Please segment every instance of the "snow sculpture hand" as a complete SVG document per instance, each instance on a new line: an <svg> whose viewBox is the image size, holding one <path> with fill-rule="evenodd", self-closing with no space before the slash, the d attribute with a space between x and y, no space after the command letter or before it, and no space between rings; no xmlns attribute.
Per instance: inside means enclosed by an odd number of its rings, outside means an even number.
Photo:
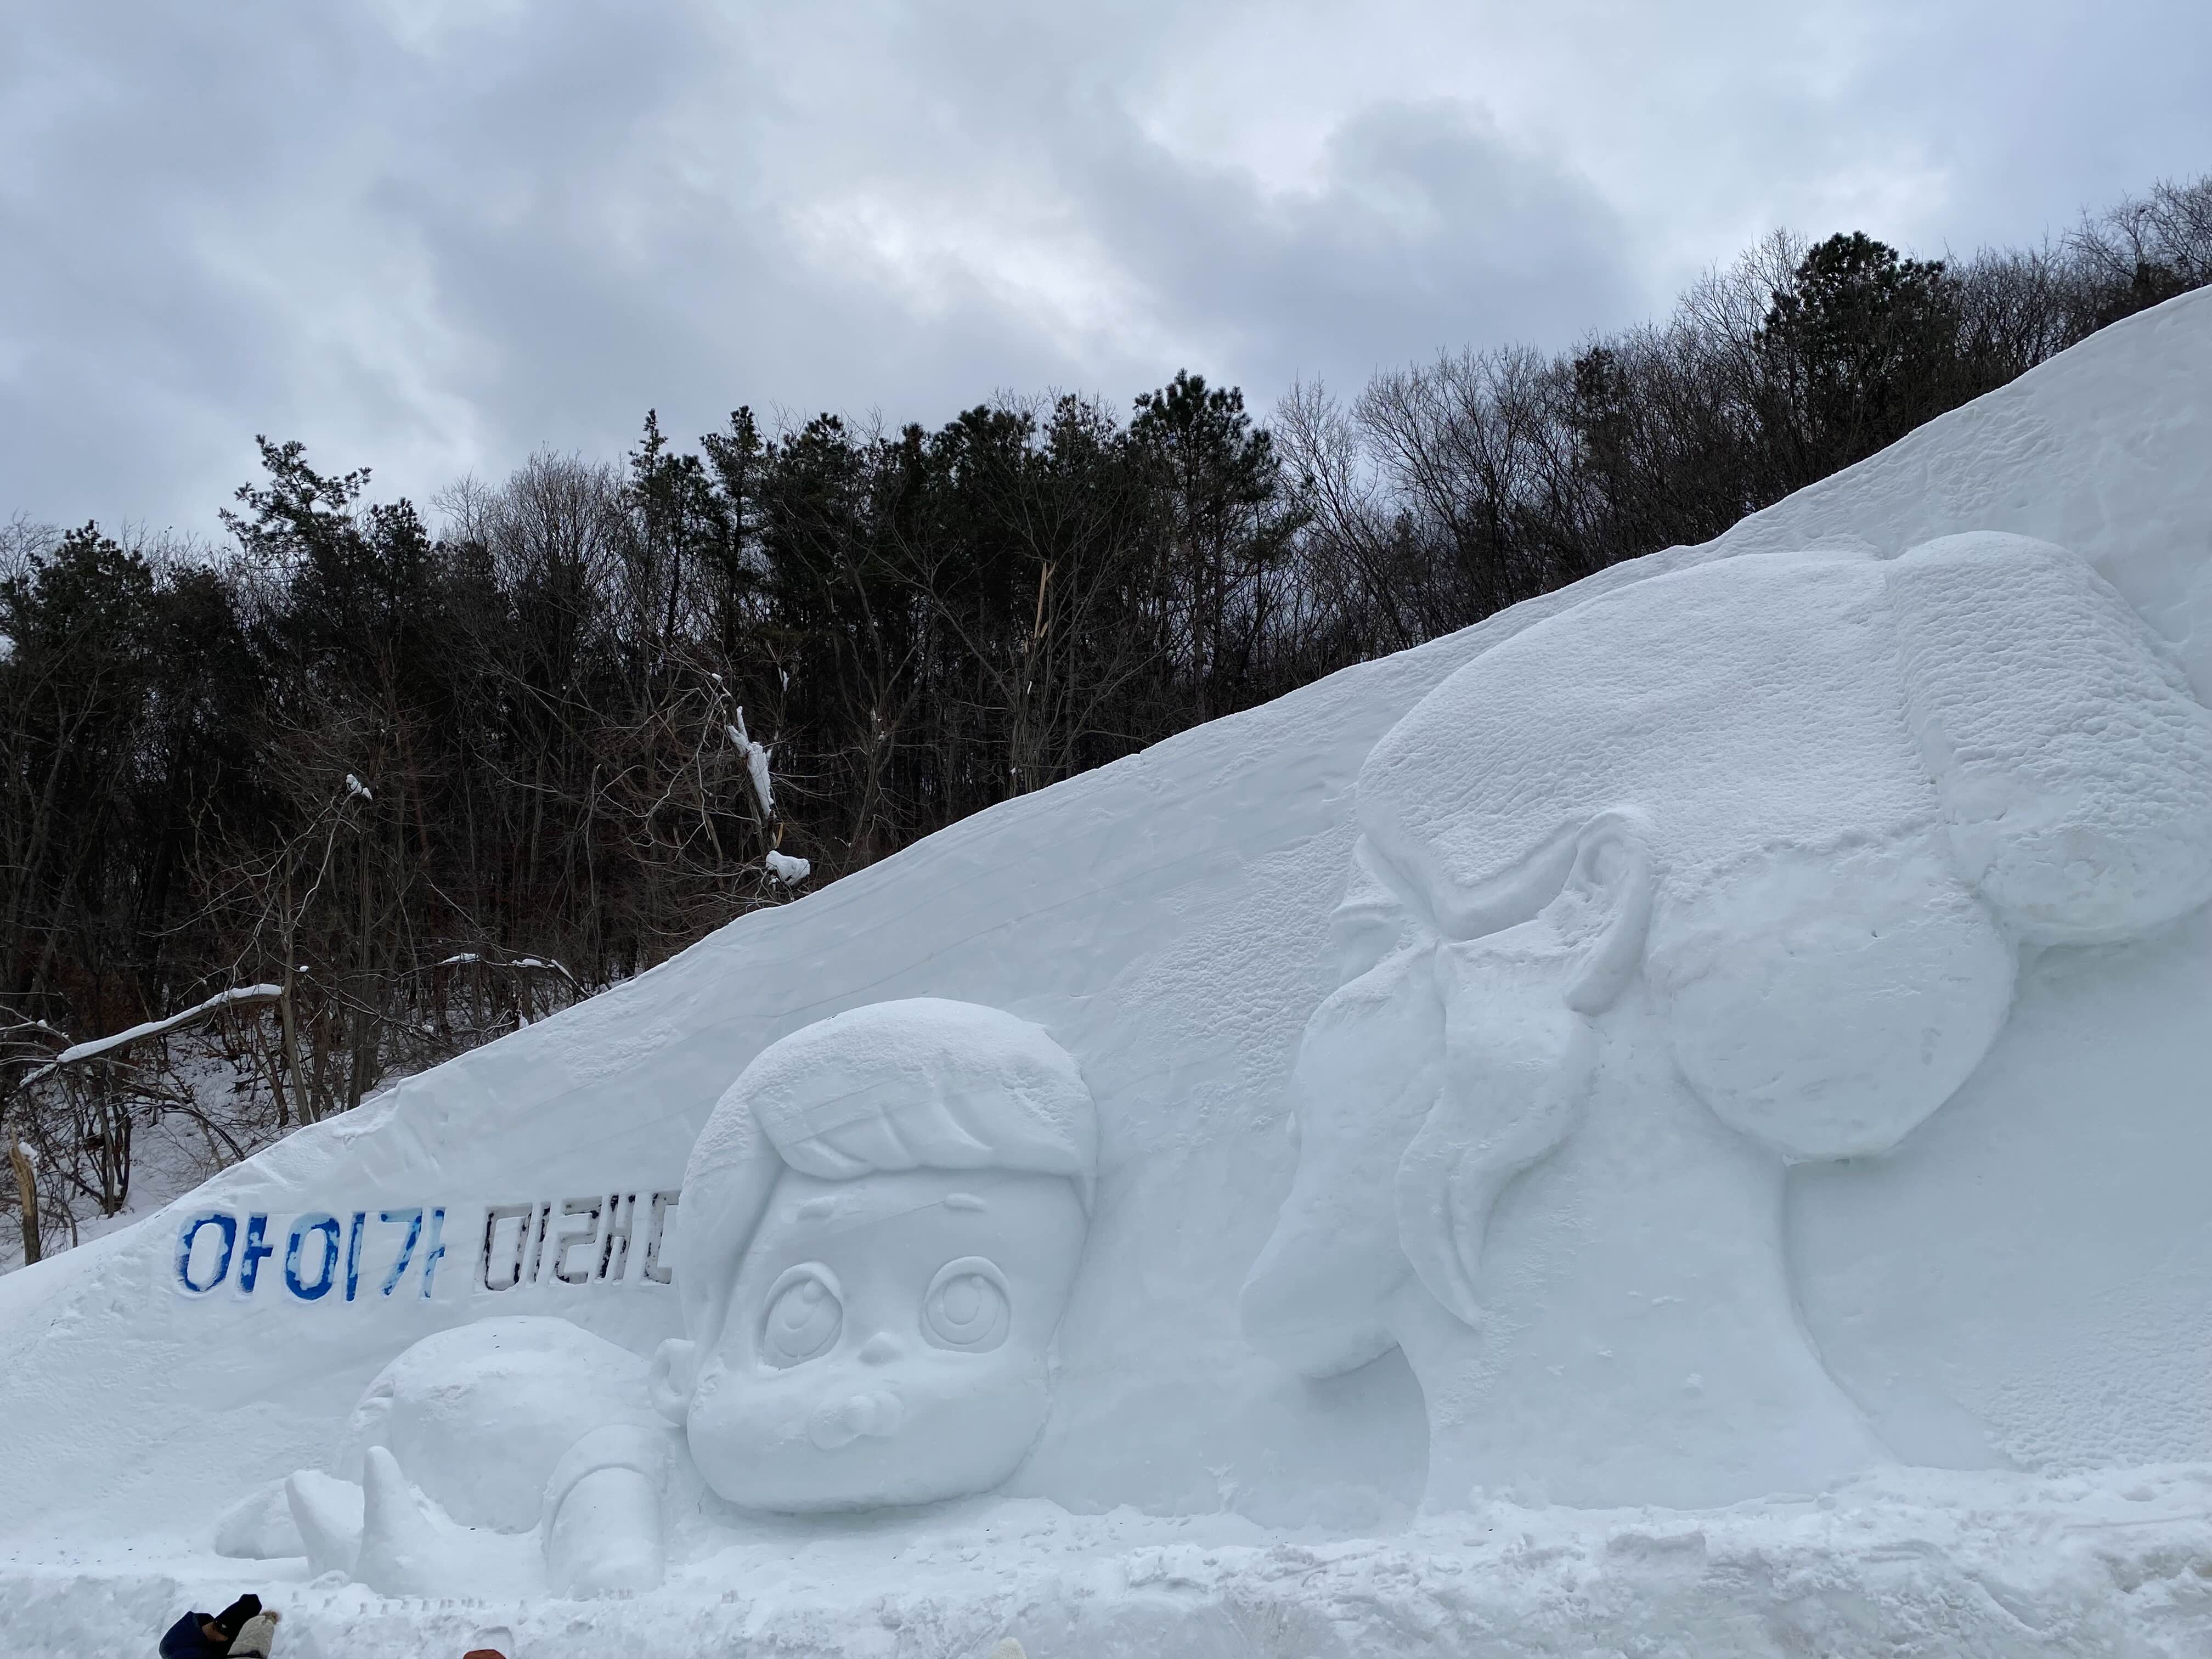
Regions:
<svg viewBox="0 0 2212 1659"><path fill-rule="evenodd" d="M717 1106L687 1169L673 1250L688 1337L663 1345L651 1378L656 1404L685 1431L693 1462L709 1486L733 1504L786 1513L929 1502L991 1488L1014 1472L1042 1426L1049 1404L1049 1351L1084 1247L1096 1138L1091 1101L1073 1060L1039 1029L995 1010L925 998L865 1007L795 1032L760 1054Z"/></svg>

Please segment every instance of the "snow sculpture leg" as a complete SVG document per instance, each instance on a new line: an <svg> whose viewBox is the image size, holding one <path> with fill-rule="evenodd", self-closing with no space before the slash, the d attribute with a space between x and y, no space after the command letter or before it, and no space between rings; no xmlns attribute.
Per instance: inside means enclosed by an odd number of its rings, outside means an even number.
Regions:
<svg viewBox="0 0 2212 1659"><path fill-rule="evenodd" d="M287 1478L284 1488L291 1515L313 1575L336 1571L351 1576L360 1553L364 1519L364 1495L362 1486L312 1470L301 1470Z"/></svg>
<svg viewBox="0 0 2212 1659"><path fill-rule="evenodd" d="M1336 930L1341 986L1309 1023L1292 1085L1302 1148L1295 1185L1243 1293L1251 1340L1310 1375L1332 1374L1402 1346L1429 1404L1431 1504L1455 1506L1479 1483L1571 1502L1705 1504L1829 1483L1886 1455L1802 1336L1783 1264L1784 1164L1883 1153L1937 1110L1980 1062L2008 1016L2019 949L2135 938L2212 897L2212 719L2137 617L2077 558L2018 536L1948 537L1889 562L1808 555L1736 560L1656 578L1588 600L1510 637L1441 684L1376 746L1359 777L1360 845Z"/></svg>
<svg viewBox="0 0 2212 1659"><path fill-rule="evenodd" d="M362 1486L363 1515L361 1545L350 1577L386 1595L432 1595L452 1591L442 1574L448 1559L440 1529L428 1513L422 1493L410 1483L388 1449L373 1445L366 1453Z"/></svg>

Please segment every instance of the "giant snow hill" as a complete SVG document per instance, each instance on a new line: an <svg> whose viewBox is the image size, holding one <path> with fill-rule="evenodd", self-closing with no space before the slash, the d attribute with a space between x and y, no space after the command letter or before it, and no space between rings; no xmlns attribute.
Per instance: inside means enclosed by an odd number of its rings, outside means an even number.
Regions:
<svg viewBox="0 0 2212 1659"><path fill-rule="evenodd" d="M147 1652L185 1605L221 1606L235 1587L287 1611L280 1652L980 1654L1012 1631L1040 1658L1073 1654L2201 1652L2212 1642L2212 933L2192 885L2203 705L2212 704L2212 292L2173 301L2106 331L1712 542L1640 560L975 817L798 902L747 916L635 981L295 1133L129 1229L0 1279L0 1649L10 1654ZM477 1383L386 1372L425 1338L522 1316L599 1337L644 1368L665 1342L796 1333L776 1367L809 1363L826 1293L861 1317L852 1269L757 1285L690 1194L799 1121L784 1153L793 1220L830 1214L848 1188L922 1192L949 1155L908 1146L861 1172L810 1141L828 1075L962 1100L1006 1091L1007 1158L978 1151L974 1189L914 1202L1021 1215L1020 1181L1074 1181L1079 1260L1034 1393L1042 1426L967 1494L915 1506L809 1503L803 1472L752 1505L702 1443L695 1402L664 1583L580 1599L512 1538L539 1525L533 1471L509 1518L468 1513L506 1454L405 1470L427 1522L485 1563L472 1590L356 1554L365 1389L460 1398ZM1347 969L1344 923L1410 903L1512 776L1577 777L1618 671L1620 698L1694 728L1735 695L1725 653L1804 665L1757 692L1815 735L1789 764L1895 763L1898 823L1941 846L2042 833L2051 882L2139 860L2137 888L2037 923L1997 875L1841 829L1797 836L1772 907L1791 962L1861 927L1842 896L1867 860L1918 910L1866 922L1856 988L1887 963L1862 1046L1943 1083L1891 1146L1855 1118L1819 1143L1766 1132L1776 1033L1861 1017L1785 1005L1754 988L1678 1042L1682 1074L1751 1101L1653 1151L1626 1112L1613 1174L1586 1146L1603 1112L1542 1092L1571 1064L1580 1087L1632 1100L1625 1022L1668 1018L1674 957L1615 949L1615 903L1638 929L1704 925L1666 821L1667 786L1537 849L1432 927L1484 989L1439 1042L1407 1127L1369 1182L1370 1141L1393 1106L1361 1091L1413 1062L1413 1036L1332 1058L1324 1008L1415 923ZM1749 1252L1692 1218L1679 1259L1705 1263L1658 1297L1619 1280L1636 1331L1687 1329L1652 1303L1711 1299L1659 1384L1574 1262L1635 1274L1672 1246L1631 1238L1637 1170L1772 1166L1771 1250ZM1534 1106L1441 1138L1412 1127L1471 1043L1521 1044L1483 1077L1529 1079ZM999 1297L1026 1293L1021 1265L959 1255L932 1279L935 1352L953 1353ZM1471 703L1470 664L1576 672L1575 696L1513 715L1463 778L1418 745L1506 717L1520 668ZM823 1455L862 1457L915 1401L891 1383L813 1419ZM1729 1436L1790 1389L1832 1395L1835 1422L1781 1425L1776 1450L1745 1454ZM914 1000L879 1020L884 1083L831 1016ZM1056 1111L1047 1086L1088 1093L1066 1146L1006 1115ZM302 1534L318 1493L349 1532L340 1547ZM2148 824L2146 851L2109 855L2095 824ZM1642 692L1664 634L1685 673Z"/></svg>

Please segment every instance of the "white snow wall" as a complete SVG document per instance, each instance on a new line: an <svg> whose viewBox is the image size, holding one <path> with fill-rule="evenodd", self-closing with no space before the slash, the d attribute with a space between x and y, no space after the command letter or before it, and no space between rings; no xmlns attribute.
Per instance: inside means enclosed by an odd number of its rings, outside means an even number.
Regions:
<svg viewBox="0 0 2212 1659"><path fill-rule="evenodd" d="M1272 1224L1294 1164L1280 1093L1304 1021L1328 988L1322 939L1350 844L1349 788L1367 749L1426 691L1486 646L1588 592L1709 559L1848 541L1889 556L1942 533L1991 528L2045 538L2088 556L2181 655L2201 698L2212 703L2212 294L2197 294L2133 319L1701 548L1673 550L973 818L795 904L743 919L639 981L399 1086L374 1108L296 1134L131 1230L0 1280L0 1407L11 1479L0 1487L0 1533L49 1535L78 1519L202 1538L217 1510L257 1482L324 1461L363 1383L426 1332L495 1313L557 1312L641 1352L677 1328L673 1292L650 1279L653 1194L675 1188L693 1137L720 1091L768 1042L840 1008L924 993L994 1005L1043 1025L1082 1065L1102 1120L1102 1184L1087 1255L1061 1334L1055 1414L1011 1488L1078 1509L1242 1510L1265 1522L1369 1528L1419 1495L1425 1437L1419 1397L1398 1356L1327 1385L1301 1382L1249 1352L1237 1331L1237 1290ZM1968 1085L1893 1158L1802 1171L1791 1192L1792 1268L1804 1317L1827 1364L1904 1459L2048 1466L2212 1455L2212 1208L2201 1195L2212 1158L2212 927L2201 915L2148 945L2050 952L2028 966L2006 1035ZM230 1262L204 1296L178 1287L179 1228L204 1213L228 1218ZM533 1232L552 1207L537 1278L501 1291L526 1205ZM214 1278L225 1224L202 1227L189 1272ZM619 1198L626 1244L577 1202ZM264 1218L252 1291L237 1287L255 1215ZM324 1271L325 1237L349 1250L361 1216L359 1257ZM416 1211L425 1231L395 1274ZM486 1261L485 1222L506 1206Z"/></svg>

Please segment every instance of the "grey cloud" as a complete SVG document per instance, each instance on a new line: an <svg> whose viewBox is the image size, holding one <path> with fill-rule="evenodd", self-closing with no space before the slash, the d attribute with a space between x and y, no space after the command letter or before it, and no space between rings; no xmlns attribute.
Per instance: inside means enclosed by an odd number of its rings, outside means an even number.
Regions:
<svg viewBox="0 0 2212 1659"><path fill-rule="evenodd" d="M828 8L380 0L304 7L277 0L33 0L0 28L0 513L173 522L202 530L253 464L251 434L301 435L329 465L374 465L381 488L424 494L463 470L496 475L538 446L618 453L650 404L682 438L720 423L733 403L938 420L998 389L1097 389L1119 404L1184 365L1267 398L1300 374L1350 387L1372 370L1468 342L1562 343L1661 306L1684 271L1778 220L1821 231L1831 204L1885 198L1883 168L1927 178L1923 221L1866 226L1898 239L2020 235L2155 175L2204 126L2207 24L2172 9L2166 53L2100 40L2091 20L2002 18L1986 3L1935 19L1891 0L1829 0L1790 30L1790 76L1766 76L1747 0L1709 0L1710 22L1613 43L1593 80L1581 38L1605 13L1385 7L1396 35L1339 77L1330 58L1378 13L1321 0L1188 8L1155 0L1042 8L996 0ZM1286 132L1311 161L1268 177L1154 118L1170 84L1186 108ZM1540 85L1557 120L1492 119ZM1271 66L1288 65L1297 85L1265 100ZM1821 82L1829 33L1841 67Z"/></svg>
<svg viewBox="0 0 2212 1659"><path fill-rule="evenodd" d="M1272 393L1302 374L1344 383L1459 342L1526 339L1553 346L1627 314L1637 289L1618 216L1564 167L1510 144L1479 109L1442 103L1371 106L1329 135L1317 188L1275 195L1233 173L1203 174L1158 151L1122 155L1102 164L1097 199L1141 269L1156 272L1162 307L1200 325L1241 375Z"/></svg>
<svg viewBox="0 0 2212 1659"><path fill-rule="evenodd" d="M2212 9L2194 0L2150 0L2097 7L2049 3L2026 7L1985 0L1948 7L1889 0L1879 9L1887 29L1887 49L1858 82L1863 121L1876 131L1914 132L1942 166L1948 186L1936 211L1894 229L1935 251L1946 244L1962 252L1984 243L2019 243L2069 228L2081 210L2097 210L2163 177L2197 177L2212 169Z"/></svg>

